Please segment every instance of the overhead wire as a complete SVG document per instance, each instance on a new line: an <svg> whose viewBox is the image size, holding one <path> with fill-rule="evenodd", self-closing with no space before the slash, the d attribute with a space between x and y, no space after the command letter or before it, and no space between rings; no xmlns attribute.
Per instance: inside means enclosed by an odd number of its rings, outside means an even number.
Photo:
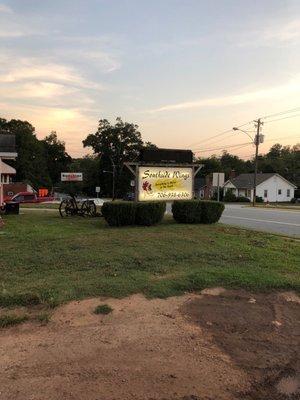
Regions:
<svg viewBox="0 0 300 400"><path fill-rule="evenodd" d="M213 136L200 141L189 144L187 147L191 147L200 144L204 143L209 142L212 144L214 143L213 139L216 139L228 133L232 133L232 127L231 129L225 130ZM261 119L268 119L268 118L282 115L298 111L300 110L300 106L295 108L263 116ZM270 121L264 121L264 123L269 123L291 118L297 117L300 116L300 114L296 114L296 115L281 117L283 118L274 119ZM251 120L238 126L236 126L236 128L240 128L255 122L255 120ZM227 136L223 138L223 139L227 138L232 135L227 135ZM213 141L212 143L210 142Z"/></svg>
<svg viewBox="0 0 300 400"><path fill-rule="evenodd" d="M300 107L295 107L297 108L286 110L287 111L283 111L272 114L261 117L261 119L264 119L276 116L281 115L292 112L299 111L300 109Z"/></svg>
<svg viewBox="0 0 300 400"><path fill-rule="evenodd" d="M201 152L205 152L217 150L224 150L229 148L233 148L241 146L245 146L251 144L253 144L253 142L244 142L246 143L241 143L234 145L228 146L224 146L215 148L201 149L194 149L192 150L196 153Z"/></svg>
<svg viewBox="0 0 300 400"><path fill-rule="evenodd" d="M297 115L288 116L276 119L274 119L270 121L266 121L264 122L268 124L269 123L278 121L291 118L298 117L300 116L300 114L295 114Z"/></svg>

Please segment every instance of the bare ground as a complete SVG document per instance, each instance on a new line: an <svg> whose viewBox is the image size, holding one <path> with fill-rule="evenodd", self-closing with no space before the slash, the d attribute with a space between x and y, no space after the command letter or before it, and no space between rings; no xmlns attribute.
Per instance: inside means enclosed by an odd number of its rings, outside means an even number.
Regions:
<svg viewBox="0 0 300 400"><path fill-rule="evenodd" d="M202 295L188 295L161 300L148 300L139 294L121 300L113 299L102 299L115 310L106 316L93 314L94 308L102 302L96 298L67 304L54 311L50 323L44 326L34 322L25 323L19 326L0 330L0 400L127 400L131 399L144 400L238 400L283 400L300 398L300 299L294 293L265 295L252 294L240 291L225 291L219 288L205 291Z"/></svg>

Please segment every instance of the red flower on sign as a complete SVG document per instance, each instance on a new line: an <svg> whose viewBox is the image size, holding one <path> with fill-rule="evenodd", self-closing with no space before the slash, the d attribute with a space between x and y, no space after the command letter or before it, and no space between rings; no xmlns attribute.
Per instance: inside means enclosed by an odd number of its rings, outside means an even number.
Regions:
<svg viewBox="0 0 300 400"><path fill-rule="evenodd" d="M148 181L144 181L146 182L143 182L142 186L143 190L147 192L149 194L151 194L152 190L152 186Z"/></svg>

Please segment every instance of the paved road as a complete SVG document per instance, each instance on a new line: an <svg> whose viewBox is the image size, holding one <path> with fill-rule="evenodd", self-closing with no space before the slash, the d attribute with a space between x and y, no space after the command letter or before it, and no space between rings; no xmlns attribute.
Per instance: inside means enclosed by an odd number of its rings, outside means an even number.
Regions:
<svg viewBox="0 0 300 400"><path fill-rule="evenodd" d="M226 224L244 227L274 233L298 237L300 237L300 211L286 210L262 209L247 207L239 205L231 205L226 205L226 206L220 222Z"/></svg>

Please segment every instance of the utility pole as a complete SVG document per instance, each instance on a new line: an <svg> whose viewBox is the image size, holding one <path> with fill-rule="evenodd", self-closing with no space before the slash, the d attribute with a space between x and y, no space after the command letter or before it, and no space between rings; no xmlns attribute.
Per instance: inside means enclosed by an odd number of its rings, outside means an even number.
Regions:
<svg viewBox="0 0 300 400"><path fill-rule="evenodd" d="M238 127L233 127L234 132L235 131L240 131L246 134L251 140L251 141L255 146L255 170L254 174L253 191L253 197L252 201L253 207L255 207L256 199L256 191L257 181L258 161L258 156L259 144L264 142L263 141L264 136L260 134L260 129L263 124L260 117L256 120L254 120L257 129L256 132L254 139L251 136L248 132Z"/></svg>
<svg viewBox="0 0 300 400"><path fill-rule="evenodd" d="M254 175L253 194L253 207L255 207L256 201L256 190L257 182L258 162L258 153L260 141L260 128L263 123L260 118L255 121L254 121L257 125L257 129L254 141L255 147L256 145L255 156L255 168Z"/></svg>

